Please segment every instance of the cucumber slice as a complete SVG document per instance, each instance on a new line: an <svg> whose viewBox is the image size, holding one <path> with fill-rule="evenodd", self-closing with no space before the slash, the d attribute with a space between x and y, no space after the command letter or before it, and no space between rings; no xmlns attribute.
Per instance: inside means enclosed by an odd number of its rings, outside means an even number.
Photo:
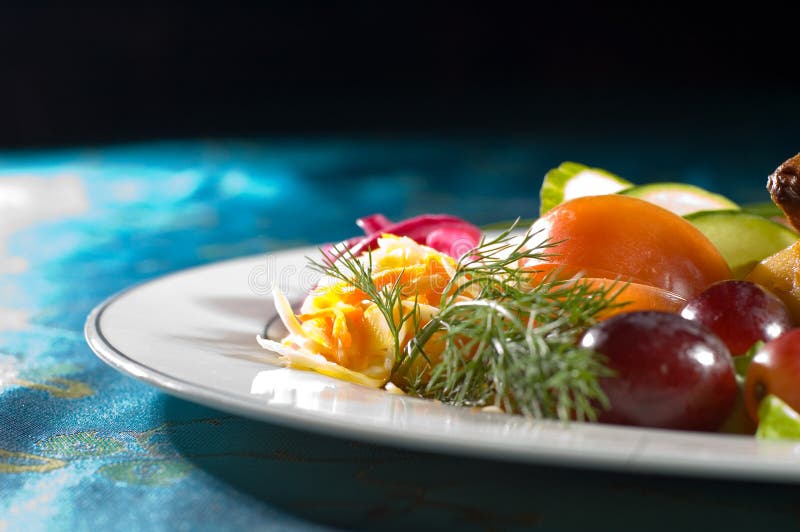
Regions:
<svg viewBox="0 0 800 532"><path fill-rule="evenodd" d="M750 213L759 215L766 218L784 218L784 213L775 203L771 202L766 202L742 205L742 210Z"/></svg>
<svg viewBox="0 0 800 532"><path fill-rule="evenodd" d="M757 263L794 243L800 238L800 234L783 225L757 215L738 210L727 211L704 211L684 216L712 241L729 265L735 278L740 279L747 275Z"/></svg>
<svg viewBox="0 0 800 532"><path fill-rule="evenodd" d="M664 182L662 183L654 183L631 187L620 192L622 194L638 198L653 203L682 216L701 211L726 210L739 210L739 206L724 196L710 192L702 188L693 185L682 183Z"/></svg>
<svg viewBox="0 0 800 532"><path fill-rule="evenodd" d="M612 194L632 186L630 182L605 170L597 168L591 168L582 164L568 161L563 163L557 168L552 169L545 175L540 192L540 215L543 215L554 207L565 201L579 197L595 195Z"/></svg>

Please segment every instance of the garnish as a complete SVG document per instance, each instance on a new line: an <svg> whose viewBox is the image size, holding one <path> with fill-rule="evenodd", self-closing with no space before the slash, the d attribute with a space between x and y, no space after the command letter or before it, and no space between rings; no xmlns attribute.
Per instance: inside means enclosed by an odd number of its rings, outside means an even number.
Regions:
<svg viewBox="0 0 800 532"><path fill-rule="evenodd" d="M310 260L313 268L364 293L379 309L393 335L396 359L390 380L409 394L457 405L491 406L537 418L596 419L598 407L605 408L608 402L599 385L599 379L611 375L600 355L577 344L582 333L596 321L599 313L616 305L614 299L625 283L613 283L597 288L578 279L558 280L534 266L548 259L549 242L530 245L536 234L516 235L514 225L495 238L483 239L477 247L457 262L448 283L442 287L438 310L429 316L421 316L418 304L404 305L402 295L409 292L399 275L393 284L380 288L375 284L370 253L357 257L345 251L334 264ZM410 335L403 334L410 325Z"/></svg>

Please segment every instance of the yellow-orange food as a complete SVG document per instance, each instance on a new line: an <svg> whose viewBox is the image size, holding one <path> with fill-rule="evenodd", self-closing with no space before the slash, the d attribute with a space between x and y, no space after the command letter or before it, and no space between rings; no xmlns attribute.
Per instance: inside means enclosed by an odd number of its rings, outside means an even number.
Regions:
<svg viewBox="0 0 800 532"><path fill-rule="evenodd" d="M708 239L690 223L672 212L642 200L620 195L607 195L578 198L559 205L537 221L532 229L539 232L537 238L546 239L555 245L547 251L552 255L548 262L587 272L594 276L619 279L660 288L686 299L692 298L714 282L731 278L731 271L720 253Z"/></svg>
<svg viewBox="0 0 800 532"><path fill-rule="evenodd" d="M345 282L336 281L322 284L307 297L298 316L282 314L290 335L283 341L284 345L322 356L328 362L321 365L330 374L332 370L329 363L334 363L353 372L362 373L381 385L387 381L394 363L395 351L395 337L379 307L370 300L367 294ZM455 268L455 260L433 249L416 243L407 237L385 235L378 240L378 248L372 251L372 280L378 290L399 284L402 288L401 303L403 315L412 312L416 305L416 321L420 325L427 323L435 312ZM413 333L413 323L408 319L400 328L399 340L401 349L410 340ZM307 369L316 369L312 358L297 359ZM400 323L401 309L397 307L394 323ZM341 378L347 378L348 372L341 372Z"/></svg>
<svg viewBox="0 0 800 532"><path fill-rule="evenodd" d="M600 312L597 317L602 320L624 312L641 311L647 310L652 311L679 312L687 302L685 299L675 294L656 287L635 283L625 283L608 279L586 278L576 282L588 284L591 289L598 289L603 288L609 290L609 294L615 295L612 307Z"/></svg>
<svg viewBox="0 0 800 532"><path fill-rule="evenodd" d="M780 298L788 308L795 323L800 323L800 240L788 247L761 261L747 276L746 280L756 283L768 289Z"/></svg>

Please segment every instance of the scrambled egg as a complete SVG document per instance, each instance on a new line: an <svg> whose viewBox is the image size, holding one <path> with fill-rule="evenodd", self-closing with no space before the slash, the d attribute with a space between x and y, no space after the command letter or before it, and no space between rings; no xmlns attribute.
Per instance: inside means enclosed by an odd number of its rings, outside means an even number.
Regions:
<svg viewBox="0 0 800 532"><path fill-rule="evenodd" d="M275 292L276 309L290 334L280 343L259 338L261 346L279 352L288 366L312 370L341 379L372 387L383 387L389 379L395 360L395 341L385 318L376 305L370 301L365 293L344 282L325 279L305 300L297 316L281 292ZM418 306L417 323L421 326L428 322L438 309L442 294L455 271L455 262L452 258L407 237L384 235L378 241L378 248L372 251L372 279L378 289L399 282L403 286L401 300L404 313L412 311L415 300ZM413 325L410 320L404 323L399 334L401 349L411 340ZM365 254L360 259L364 265L368 259Z"/></svg>

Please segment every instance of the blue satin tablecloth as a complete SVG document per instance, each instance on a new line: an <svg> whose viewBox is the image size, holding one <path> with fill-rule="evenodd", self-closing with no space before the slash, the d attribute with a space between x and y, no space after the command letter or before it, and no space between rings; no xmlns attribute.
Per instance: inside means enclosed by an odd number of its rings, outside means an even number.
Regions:
<svg viewBox="0 0 800 532"><path fill-rule="evenodd" d="M479 223L536 215L538 187L545 170L567 159L607 168L635 181L682 180L714 188L739 201L766 200L762 184L767 173L792 152L793 146L779 143L714 142L713 147L641 137L575 140L541 137L500 140L320 140L157 143L125 146L0 154L0 530L278 530L353 529L580 530L593 529L672 530L687 523L696 528L766 530L800 527L796 486L664 477L501 463L407 451L328 437L249 420L178 400L112 370L94 357L81 334L86 314L104 298L131 285L185 267L248 254L345 238L355 232L354 218L377 211L396 219L424 212L450 212Z"/></svg>

